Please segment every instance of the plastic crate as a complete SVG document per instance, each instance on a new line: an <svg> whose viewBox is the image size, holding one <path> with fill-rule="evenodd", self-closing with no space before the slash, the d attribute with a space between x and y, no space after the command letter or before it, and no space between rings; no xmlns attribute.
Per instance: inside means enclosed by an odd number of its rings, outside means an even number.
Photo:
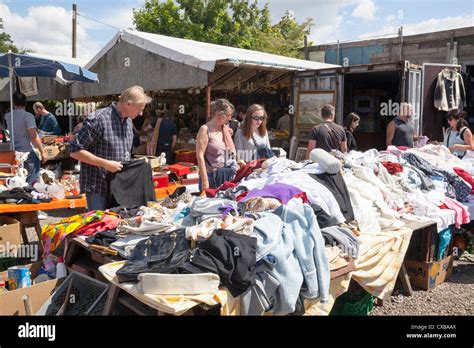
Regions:
<svg viewBox="0 0 474 348"><path fill-rule="evenodd" d="M337 298L334 305L332 311L331 309L330 315L341 316L339 315L356 316L365 316L369 315L372 311L374 306L374 301L373 296L367 293L358 293L346 292L346 293Z"/></svg>
<svg viewBox="0 0 474 348"><path fill-rule="evenodd" d="M74 295L74 302L70 301L63 315L79 316L96 315L101 315L104 308L107 297L108 285L102 282L77 272L72 272L61 285L35 315L56 315L64 302L69 285L73 280L73 284L71 288L70 295Z"/></svg>

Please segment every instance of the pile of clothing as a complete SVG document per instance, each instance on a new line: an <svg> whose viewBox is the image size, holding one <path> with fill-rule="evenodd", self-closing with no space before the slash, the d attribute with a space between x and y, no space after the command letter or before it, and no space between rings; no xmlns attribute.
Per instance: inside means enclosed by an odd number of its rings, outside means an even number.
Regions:
<svg viewBox="0 0 474 348"><path fill-rule="evenodd" d="M39 192L30 187L26 186L27 187L18 187L10 189L0 189L0 204L31 204L48 203L52 200L47 194Z"/></svg>
<svg viewBox="0 0 474 348"><path fill-rule="evenodd" d="M461 203L468 200L473 188L470 182L472 176L462 168L467 165L454 155L450 154L448 149L442 145L429 145L417 149L410 149L403 151L394 147L390 147L385 151L370 150L364 153L353 151L345 156L344 175L344 180L348 188L356 219L362 231L370 233L376 233L396 226L401 227L403 223L400 219L416 221L436 221L439 233L454 224L458 228L463 224L471 222L467 208Z"/></svg>
<svg viewBox="0 0 474 348"><path fill-rule="evenodd" d="M59 256L64 255L64 241L67 236L75 237L80 236L88 236L96 234L96 233L116 229L121 219L119 215L113 212L95 211L90 211L83 214L79 214L63 219L56 223L44 225L42 229L41 238L43 244L45 257L46 259L51 252Z"/></svg>
<svg viewBox="0 0 474 348"><path fill-rule="evenodd" d="M461 202L469 196L473 188L470 181L474 182L462 162L441 146L428 145L419 149L400 150L392 147L383 152L375 151L327 154L317 151L307 160L299 163L283 158L276 158L250 163L240 169L233 181L223 183L218 189L206 190L206 197L191 196L181 188L163 202L148 202L146 206L116 208L107 213L91 212L87 214L115 217L113 227L105 226L88 238L89 243L102 245L119 253L126 261L114 274L120 283L133 283L142 294L191 296L201 294L216 294L220 288L226 288L233 297L240 297L240 314L259 315L269 312L276 315L304 314L306 300L328 303L334 297L330 293L330 272L348 266L352 259L359 271L354 272L354 278L373 295L389 295L409 244L411 230L404 227L406 220L437 221L440 233L452 224L460 225L470 221L469 214ZM81 235L86 230L76 228L70 233L67 225L57 238L54 226L44 228L44 235L51 239L49 250L54 249L65 234ZM93 218L89 216L77 216L61 223L66 224ZM375 246L381 251L374 255Z"/></svg>

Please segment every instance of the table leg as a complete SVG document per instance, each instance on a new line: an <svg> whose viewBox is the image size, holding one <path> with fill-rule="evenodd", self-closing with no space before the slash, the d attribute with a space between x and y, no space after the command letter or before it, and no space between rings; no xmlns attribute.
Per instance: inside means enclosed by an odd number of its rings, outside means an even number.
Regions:
<svg viewBox="0 0 474 348"><path fill-rule="evenodd" d="M39 220L38 223L35 224L34 227L35 228L38 239L38 243L40 255L41 254L43 253L43 245L41 237L41 232L42 234L40 223L39 225Z"/></svg>
<svg viewBox="0 0 474 348"><path fill-rule="evenodd" d="M118 298L121 289L117 286L112 284L110 284L109 290L107 296L106 303L103 311L103 315L112 315L114 311Z"/></svg>
<svg viewBox="0 0 474 348"><path fill-rule="evenodd" d="M404 292L405 295L409 296L413 296L413 291L409 277L404 264L402 262L402 265L398 275L398 277L400 280L401 281Z"/></svg>
<svg viewBox="0 0 474 348"><path fill-rule="evenodd" d="M24 224L20 223L20 230L23 242L23 244L29 244L29 241L27 236L27 232L25 227Z"/></svg>
<svg viewBox="0 0 474 348"><path fill-rule="evenodd" d="M65 254L64 262L67 267L71 268L77 255L80 246L69 238L66 238L65 240L67 247L66 256Z"/></svg>

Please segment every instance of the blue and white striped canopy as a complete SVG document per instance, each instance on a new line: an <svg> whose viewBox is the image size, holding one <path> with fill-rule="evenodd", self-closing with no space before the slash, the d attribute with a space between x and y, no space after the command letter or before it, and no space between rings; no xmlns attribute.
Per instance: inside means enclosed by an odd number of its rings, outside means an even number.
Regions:
<svg viewBox="0 0 474 348"><path fill-rule="evenodd" d="M13 69L14 75L21 77L43 77L56 78L58 75L68 81L79 81L89 83L98 82L97 74L94 73L77 65L54 60L27 55L14 53L4 53L0 55L0 77L9 77L9 67Z"/></svg>

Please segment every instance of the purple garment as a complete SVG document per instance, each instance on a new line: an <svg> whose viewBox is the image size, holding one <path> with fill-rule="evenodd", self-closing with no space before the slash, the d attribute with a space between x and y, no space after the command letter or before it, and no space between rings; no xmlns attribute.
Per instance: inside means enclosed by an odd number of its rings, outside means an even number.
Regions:
<svg viewBox="0 0 474 348"><path fill-rule="evenodd" d="M275 198L279 200L283 204L285 204L297 195L303 192L303 191L296 187L282 183L277 183L275 184L270 184L265 186L261 189L254 189L249 192L246 197L242 198L242 202L248 201L250 199L260 197Z"/></svg>

